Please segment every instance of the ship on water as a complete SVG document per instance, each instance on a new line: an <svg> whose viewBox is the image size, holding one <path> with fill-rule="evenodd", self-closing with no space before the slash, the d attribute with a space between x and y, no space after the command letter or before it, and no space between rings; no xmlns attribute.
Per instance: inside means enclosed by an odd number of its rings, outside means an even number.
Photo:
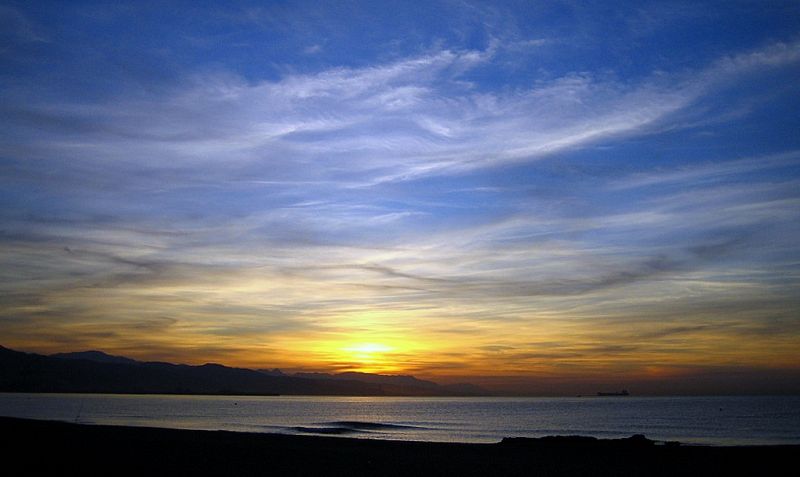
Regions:
<svg viewBox="0 0 800 477"><path fill-rule="evenodd" d="M629 396L629 392L627 390L623 390L619 392L597 392L597 396Z"/></svg>

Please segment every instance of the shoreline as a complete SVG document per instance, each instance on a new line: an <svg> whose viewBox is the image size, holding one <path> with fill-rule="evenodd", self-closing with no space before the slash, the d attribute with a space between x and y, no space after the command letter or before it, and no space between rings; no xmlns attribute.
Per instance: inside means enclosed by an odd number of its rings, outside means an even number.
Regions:
<svg viewBox="0 0 800 477"><path fill-rule="evenodd" d="M1 441L7 467L21 466L27 475L43 472L57 473L163 475L415 475L543 475L548 476L675 475L773 475L794 464L800 445L731 446L659 445L643 437L623 439L601 439L573 436L505 439L493 444L402 441L340 437L114 426L0 417Z"/></svg>

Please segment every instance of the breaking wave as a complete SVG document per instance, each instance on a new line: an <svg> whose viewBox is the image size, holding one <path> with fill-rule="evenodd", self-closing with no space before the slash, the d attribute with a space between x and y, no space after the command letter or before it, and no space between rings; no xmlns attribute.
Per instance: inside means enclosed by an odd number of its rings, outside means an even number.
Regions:
<svg viewBox="0 0 800 477"><path fill-rule="evenodd" d="M288 429L300 433L338 435L398 430L421 430L426 429L418 426L362 421L334 421L330 422L321 423L317 426L312 427L306 426L295 426Z"/></svg>

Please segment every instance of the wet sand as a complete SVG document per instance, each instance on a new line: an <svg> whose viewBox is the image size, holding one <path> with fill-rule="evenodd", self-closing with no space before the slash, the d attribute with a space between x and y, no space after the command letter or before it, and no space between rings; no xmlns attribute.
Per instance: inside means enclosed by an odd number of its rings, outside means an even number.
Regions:
<svg viewBox="0 0 800 477"><path fill-rule="evenodd" d="M600 476L688 476L791 475L795 470L796 456L800 455L800 446L709 447L705 446L657 445L645 439L601 440L586 438L507 439L497 444L474 444L386 441L320 436L305 436L89 425L10 418L0 418L0 440L5 470L13 466L21 470L14 475L182 475L190 476L223 475L362 475L391 476L452 475Z"/></svg>

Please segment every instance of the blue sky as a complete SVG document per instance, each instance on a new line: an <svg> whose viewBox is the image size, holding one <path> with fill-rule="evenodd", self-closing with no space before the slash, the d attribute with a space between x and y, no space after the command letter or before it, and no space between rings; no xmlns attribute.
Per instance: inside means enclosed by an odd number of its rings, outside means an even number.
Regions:
<svg viewBox="0 0 800 477"><path fill-rule="evenodd" d="M300 368L405 371L426 375L581 376L611 374L633 377L675 375L711 370L792 368L800 357L800 274L800 6L795 2L447 2L70 2L4 2L0 8L0 109L0 264L0 331L6 346L46 352L91 347L152 358ZM382 349L370 356L346 350Z"/></svg>

